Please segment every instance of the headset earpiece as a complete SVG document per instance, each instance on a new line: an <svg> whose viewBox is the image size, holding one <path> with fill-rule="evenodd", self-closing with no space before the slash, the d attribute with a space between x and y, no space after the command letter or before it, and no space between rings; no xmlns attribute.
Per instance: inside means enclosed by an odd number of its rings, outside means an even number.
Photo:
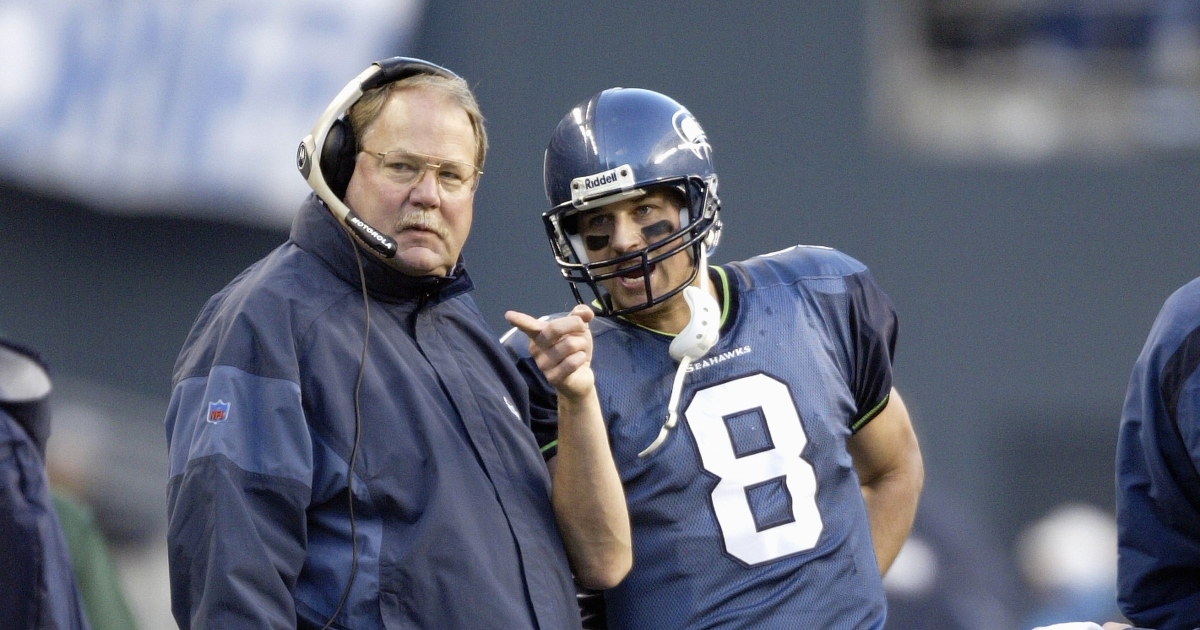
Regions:
<svg viewBox="0 0 1200 630"><path fill-rule="evenodd" d="M320 155L320 166L322 174L331 191L340 199L344 198L350 180L355 168L357 153L357 142L351 125L343 117L334 121L326 136Z"/></svg>

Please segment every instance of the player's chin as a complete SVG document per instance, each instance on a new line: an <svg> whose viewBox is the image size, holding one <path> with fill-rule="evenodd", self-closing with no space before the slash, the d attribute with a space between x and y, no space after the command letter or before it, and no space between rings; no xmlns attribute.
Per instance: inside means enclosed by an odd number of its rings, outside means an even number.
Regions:
<svg viewBox="0 0 1200 630"><path fill-rule="evenodd" d="M628 287L618 284L610 284L607 289L615 309L620 310L639 307L649 303L644 284L638 284L636 288Z"/></svg>

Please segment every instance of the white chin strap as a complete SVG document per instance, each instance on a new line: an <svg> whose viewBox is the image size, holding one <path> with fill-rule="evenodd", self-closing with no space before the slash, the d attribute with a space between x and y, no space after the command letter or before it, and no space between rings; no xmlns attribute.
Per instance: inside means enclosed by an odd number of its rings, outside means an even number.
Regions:
<svg viewBox="0 0 1200 630"><path fill-rule="evenodd" d="M669 347L670 356L679 363L674 379L669 400L667 417L655 441L637 455L644 458L660 447L677 424L677 409L684 379L691 362L704 356L718 340L721 309L709 289L710 280L708 273L706 248L701 246L699 272L701 278L700 287L688 286L683 291L683 296L690 309L690 320L683 330L677 334Z"/></svg>

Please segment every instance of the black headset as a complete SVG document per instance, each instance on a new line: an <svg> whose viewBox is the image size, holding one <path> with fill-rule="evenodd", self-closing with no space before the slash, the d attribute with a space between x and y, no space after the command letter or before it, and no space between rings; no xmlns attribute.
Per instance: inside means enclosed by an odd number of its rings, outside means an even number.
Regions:
<svg viewBox="0 0 1200 630"><path fill-rule="evenodd" d="M398 253L395 241L365 223L342 201L354 170L358 149L354 131L345 114L368 90L415 75L426 74L458 79L458 75L443 67L420 59L404 57L393 57L375 62L347 84L327 107L311 131L301 142L297 150L296 165L308 184L334 215L342 221L354 236L378 255L388 260Z"/></svg>

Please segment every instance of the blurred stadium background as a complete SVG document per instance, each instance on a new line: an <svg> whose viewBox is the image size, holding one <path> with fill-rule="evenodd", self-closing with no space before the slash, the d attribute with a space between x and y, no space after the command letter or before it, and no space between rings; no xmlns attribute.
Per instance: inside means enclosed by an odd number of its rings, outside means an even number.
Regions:
<svg viewBox="0 0 1200 630"><path fill-rule="evenodd" d="M146 629L171 628L165 562L165 441L162 427L174 358L201 304L238 272L284 240L291 215L307 190L293 165L294 148L339 88L374 59L402 54L427 58L463 74L478 92L492 142L465 256L478 286L475 298L499 334L506 308L542 313L569 308L571 295L554 270L539 218L546 205L539 176L545 140L566 109L600 89L616 85L661 90L689 106L715 146L726 228L717 263L803 243L835 246L867 263L898 306L901 324L895 376L923 441L928 489L913 544L890 578L895 628L1011 628L1112 615L1113 449L1127 377L1159 305L1177 287L1199 274L1197 218L1200 205L1200 0L898 0L708 3L639 0L623 3L420 0L199 0L181 5L140 0L0 0L0 334L42 351L55 373L55 413L50 465L57 481L88 500L111 544L140 623Z"/></svg>

